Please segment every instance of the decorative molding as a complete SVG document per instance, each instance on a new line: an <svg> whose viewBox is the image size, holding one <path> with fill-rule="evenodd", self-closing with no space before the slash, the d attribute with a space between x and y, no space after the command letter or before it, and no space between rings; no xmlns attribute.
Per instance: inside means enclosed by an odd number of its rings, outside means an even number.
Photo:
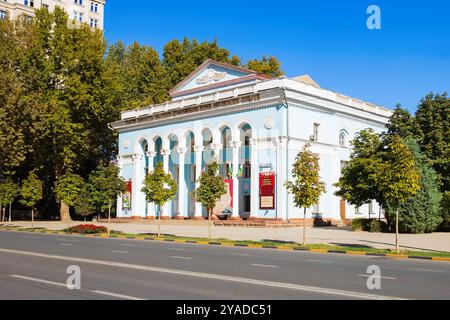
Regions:
<svg viewBox="0 0 450 320"><path fill-rule="evenodd" d="M236 149L241 147L242 146L242 142L240 141L231 141L231 143L230 143L232 147L232 148Z"/></svg>
<svg viewBox="0 0 450 320"><path fill-rule="evenodd" d="M203 152L205 149L205 147L203 146L195 145L194 148L194 152L198 153L199 152Z"/></svg>
<svg viewBox="0 0 450 320"><path fill-rule="evenodd" d="M156 152L154 151L148 151L147 153L146 151L146 156L150 158L154 158L156 156Z"/></svg>
<svg viewBox="0 0 450 320"><path fill-rule="evenodd" d="M177 153L181 155L182 154L186 154L188 150L187 148L183 147L178 147L176 151L177 151Z"/></svg>
<svg viewBox="0 0 450 320"><path fill-rule="evenodd" d="M225 72L218 72L214 70L209 68L207 71L206 75L202 77L196 79L196 83L199 84L208 84L221 81L222 80L226 77L227 73Z"/></svg>
<svg viewBox="0 0 450 320"><path fill-rule="evenodd" d="M172 150L164 149L161 151L161 154L164 156L170 156L172 152L170 151Z"/></svg>

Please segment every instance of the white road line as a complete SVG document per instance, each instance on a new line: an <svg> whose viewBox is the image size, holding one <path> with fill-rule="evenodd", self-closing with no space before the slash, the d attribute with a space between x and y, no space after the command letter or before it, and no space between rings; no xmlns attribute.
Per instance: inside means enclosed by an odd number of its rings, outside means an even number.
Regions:
<svg viewBox="0 0 450 320"><path fill-rule="evenodd" d="M45 280L29 277L17 275L11 275L11 277L18 278L18 279L27 280L35 282L39 282L41 283L53 285L63 287L67 287L67 285L65 284L55 282L51 281Z"/></svg>
<svg viewBox="0 0 450 320"><path fill-rule="evenodd" d="M168 248L168 250L175 251L185 251L185 249L177 248Z"/></svg>
<svg viewBox="0 0 450 320"><path fill-rule="evenodd" d="M75 240L63 239L57 239L57 241L66 242L81 242L79 240Z"/></svg>
<svg viewBox="0 0 450 320"><path fill-rule="evenodd" d="M175 256L170 256L170 258L178 259L191 260L193 259L189 257Z"/></svg>
<svg viewBox="0 0 450 320"><path fill-rule="evenodd" d="M439 270L426 269L414 268L410 268L409 270L417 271L430 272L441 273L445 271Z"/></svg>
<svg viewBox="0 0 450 320"><path fill-rule="evenodd" d="M117 298L128 300L144 300L146 299L140 298L124 295L118 294L104 291L96 290L92 290L92 292L97 294L104 295Z"/></svg>
<svg viewBox="0 0 450 320"><path fill-rule="evenodd" d="M236 253L231 253L231 255L238 256L250 256L250 254Z"/></svg>
<svg viewBox="0 0 450 320"><path fill-rule="evenodd" d="M83 258L54 255L16 250L6 249L0 249L1 253L15 254L20 255L74 262L106 266L120 268L130 269L161 273L205 279L209 279L215 281L223 281L260 286L286 289L330 295L349 297L358 299L379 300L405 300L405 298L387 296L351 291L335 289L317 287L286 283L277 282L230 276L215 274L204 273L173 269L147 266L122 263Z"/></svg>
<svg viewBox="0 0 450 320"><path fill-rule="evenodd" d="M67 243L61 243L62 246L73 246L73 244Z"/></svg>
<svg viewBox="0 0 450 320"><path fill-rule="evenodd" d="M249 264L252 266L258 267L273 268L278 268L278 266L271 265L257 264Z"/></svg>
<svg viewBox="0 0 450 320"><path fill-rule="evenodd" d="M367 278L371 277L384 279L391 280L397 280L397 278L391 277L386 277L382 276L380 277L372 275L360 274L357 276L362 277L367 277Z"/></svg>
<svg viewBox="0 0 450 320"><path fill-rule="evenodd" d="M311 262L326 263L332 263L332 261L324 260L323 260L307 259L307 261Z"/></svg>
<svg viewBox="0 0 450 320"><path fill-rule="evenodd" d="M120 244L120 246L130 247L134 247L134 245L132 244Z"/></svg>
<svg viewBox="0 0 450 320"><path fill-rule="evenodd" d="M124 254L128 253L128 251L114 250L110 250L110 252L115 253L120 253Z"/></svg>

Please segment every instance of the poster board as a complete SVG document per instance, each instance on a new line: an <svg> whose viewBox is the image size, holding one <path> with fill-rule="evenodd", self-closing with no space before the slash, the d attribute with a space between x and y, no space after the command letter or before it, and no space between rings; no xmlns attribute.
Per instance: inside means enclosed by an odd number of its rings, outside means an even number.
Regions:
<svg viewBox="0 0 450 320"><path fill-rule="evenodd" d="M275 186L276 176L275 172L266 172L264 173L260 173L259 181L260 199L260 210L275 210Z"/></svg>

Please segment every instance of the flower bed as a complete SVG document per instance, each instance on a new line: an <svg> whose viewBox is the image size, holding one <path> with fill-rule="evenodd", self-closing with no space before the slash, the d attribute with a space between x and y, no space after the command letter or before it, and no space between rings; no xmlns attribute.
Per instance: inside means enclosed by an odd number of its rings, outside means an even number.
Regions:
<svg viewBox="0 0 450 320"><path fill-rule="evenodd" d="M107 228L102 226L88 225L80 225L65 229L67 230L63 230L68 233L90 234L98 234L107 233Z"/></svg>

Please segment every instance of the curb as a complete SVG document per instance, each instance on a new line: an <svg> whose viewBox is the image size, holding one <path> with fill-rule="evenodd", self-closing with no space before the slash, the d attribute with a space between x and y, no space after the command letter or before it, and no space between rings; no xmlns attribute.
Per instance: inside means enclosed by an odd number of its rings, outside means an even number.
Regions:
<svg viewBox="0 0 450 320"><path fill-rule="evenodd" d="M57 231L37 230L33 231L22 229L0 227L0 231L5 231L37 233L56 235L65 235L80 236L90 238L96 238L127 239L143 241L154 241L180 243L215 246L234 247L280 250L285 251L301 251L317 253L354 255L378 257L386 257L396 259L407 259L424 260L446 262L450 262L450 258L442 257L422 256L402 255L387 253L371 253L359 251L328 250L324 249L314 249L297 246L287 247L289 246L276 246L252 244L233 243L227 242L186 240L168 239L160 237L138 236L109 235L105 234L87 234L71 233L69 234L62 231Z"/></svg>

